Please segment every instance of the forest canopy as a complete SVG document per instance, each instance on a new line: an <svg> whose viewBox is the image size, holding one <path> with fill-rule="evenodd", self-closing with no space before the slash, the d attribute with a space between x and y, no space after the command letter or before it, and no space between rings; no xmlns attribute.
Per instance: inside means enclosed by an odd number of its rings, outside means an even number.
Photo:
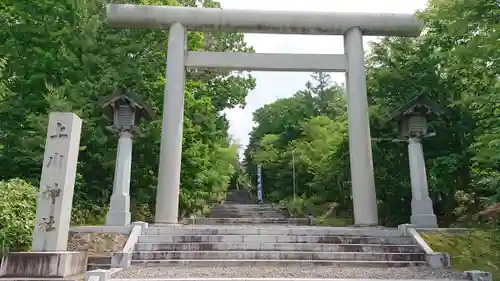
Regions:
<svg viewBox="0 0 500 281"><path fill-rule="evenodd" d="M111 124L104 117L97 103L120 86L136 93L151 106L156 116L161 116L165 78L165 61L168 32L163 30L127 29L112 29L104 23L105 15L104 5L109 1L99 0L77 1L52 1L5 0L1 5L2 9L0 39L0 180L20 178L35 186L39 182L48 115L52 111L72 111L84 120L73 208L73 224L102 224L106 214L112 189L117 142L118 138L105 128ZM223 199L239 165L236 146L228 133L228 120L221 112L225 109L244 105L248 92L255 87L255 81L249 74L233 75L228 72L208 70L190 70L186 75L185 108L180 205L182 216L205 211L213 204ZM131 193L131 212L134 220L152 221L156 190L161 124L161 119L141 125L141 134L134 136ZM254 52L252 48L246 44L242 33L208 33L190 32L188 36L189 50ZM199 1L150 0L132 2L144 4L195 6ZM207 0L202 3L207 7L219 7L218 2Z"/></svg>
<svg viewBox="0 0 500 281"><path fill-rule="evenodd" d="M410 221L411 194L407 142L393 142L398 132L386 122L394 111L418 95L423 95L447 110L446 118L431 121L436 136L423 141L431 199L442 226L468 221L473 215L499 200L500 136L499 112L500 92L500 26L498 1L490 0L465 1L455 0L430 0L427 9L417 15L426 22L424 31L419 38L385 38L371 44L367 59L367 79L373 156L380 223L392 226ZM312 214L352 217L352 207L347 126L347 106L344 87L332 82L328 73L314 73L304 89L285 99L281 99L256 110L253 120L258 124L251 133L250 143L245 152L246 171L255 179L256 165L262 165L264 196L273 201L280 201L298 215ZM294 200L292 168L294 158L296 169L296 196Z"/></svg>

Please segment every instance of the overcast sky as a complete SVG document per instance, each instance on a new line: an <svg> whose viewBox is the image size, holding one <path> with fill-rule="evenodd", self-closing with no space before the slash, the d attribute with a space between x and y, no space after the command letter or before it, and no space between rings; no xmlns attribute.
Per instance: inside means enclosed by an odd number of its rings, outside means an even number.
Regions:
<svg viewBox="0 0 500 281"><path fill-rule="evenodd" d="M303 89L306 82L309 78L311 73L297 72L251 72L256 79L257 87L247 95L245 109L237 108L225 111L230 121L230 133L240 144L246 146L249 140L249 134L253 127L252 112L259 108L280 98L289 97L299 90ZM302 0L219 0L223 8L268 10L319 11L348 12L399 13L413 13L417 10L425 8L427 0ZM339 54L343 53L343 38L339 36L277 35L259 34L245 34L245 39L247 43L254 47L256 52L271 53L304 53ZM332 73L333 80L339 83L344 83L344 73ZM364 37L365 48L368 42L377 38L371 37Z"/></svg>

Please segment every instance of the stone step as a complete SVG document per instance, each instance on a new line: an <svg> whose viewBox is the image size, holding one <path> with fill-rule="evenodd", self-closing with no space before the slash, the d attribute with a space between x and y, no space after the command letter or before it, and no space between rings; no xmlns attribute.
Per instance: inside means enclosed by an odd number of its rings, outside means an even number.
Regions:
<svg viewBox="0 0 500 281"><path fill-rule="evenodd" d="M257 208L265 208L263 207L272 208L278 208L276 209L282 208L284 208L277 204L262 203L264 204L253 203L245 204L236 203L234 204L228 204L228 203L227 199L224 204L225 205L231 205L240 207Z"/></svg>
<svg viewBox="0 0 500 281"><path fill-rule="evenodd" d="M201 218L192 220L191 218L186 221L189 223L193 223L204 225L221 225L228 224L232 225L251 224L276 224L299 225L310 225L312 221L308 218L279 218L271 217L251 216L246 217L230 218L214 218L216 217L208 218Z"/></svg>
<svg viewBox="0 0 500 281"><path fill-rule="evenodd" d="M198 267L216 267L221 265L228 266L260 266L264 265L269 266L327 266L350 267L371 267L375 268L386 267L397 267L420 266L425 266L428 264L424 261L371 261L349 260L269 260L265 259L255 260L257 259L245 260L241 259L239 260L221 259L215 260L202 260L198 259L196 260L132 260L132 265L140 265L150 267L161 267L176 266L180 265Z"/></svg>
<svg viewBox="0 0 500 281"><path fill-rule="evenodd" d="M243 209L257 209L276 210L285 210L285 208L276 205L266 204L242 204L225 201L223 204L215 205L214 208L219 208L217 207L226 208L224 207Z"/></svg>
<svg viewBox="0 0 500 281"><path fill-rule="evenodd" d="M223 278L219 278L191 277L186 278L166 278L154 279L154 281L348 281L361 280L359 279L355 279L321 278L270 278L264 277L258 278L235 277ZM397 281L395 280L402 281L397 279L361 279L364 281ZM435 278L434 281L465 281L462 279L443 279ZM126 279L120 278L119 281L148 281L148 279ZM401 279L404 280L412 280L410 279Z"/></svg>
<svg viewBox="0 0 500 281"><path fill-rule="evenodd" d="M139 243L216 243L216 242L223 243L309 243L332 244L370 244L393 245L412 245L409 237L376 237L338 236L315 236L293 235L175 235L169 234L171 235L143 235L139 237Z"/></svg>
<svg viewBox="0 0 500 281"><path fill-rule="evenodd" d="M257 212L255 211L262 212L275 212L280 213L285 211L283 209L279 209L272 207L251 207L243 205L221 205L213 208L212 210L237 210L243 212Z"/></svg>
<svg viewBox="0 0 500 281"><path fill-rule="evenodd" d="M232 202L242 204L252 203L251 195L245 190L236 190L232 191L228 191L225 202Z"/></svg>
<svg viewBox="0 0 500 281"><path fill-rule="evenodd" d="M88 256L87 269L88 270L103 269L107 269L111 268L111 257L107 256L90 256L89 258Z"/></svg>
<svg viewBox="0 0 500 281"><path fill-rule="evenodd" d="M0 281L81 281L83 280L83 276L78 275L80 276L72 277L61 278L55 277L50 277L46 278L40 277L0 277Z"/></svg>
<svg viewBox="0 0 500 281"><path fill-rule="evenodd" d="M242 220L241 224L255 224L262 223L257 219L283 219L287 219L287 217L283 215L278 215L274 214L270 215L254 214L233 214L235 213L227 214L220 214L216 213L218 214L213 214L209 219L213 219L205 223L210 225L216 223L215 219L234 219L228 223L235 224L234 218L236 217L239 219L247 219L247 221ZM263 223L286 224L297 225L301 225L294 222L291 223L287 222L268 222L264 221ZM223 221L218 224L229 224L225 221ZM303 225L307 225L309 223L305 221ZM204 218L197 218L196 221L197 221ZM248 219L254 219L249 221ZM238 221L235 222L238 223Z"/></svg>
<svg viewBox="0 0 500 281"><path fill-rule="evenodd" d="M215 278L193 277L187 278L162 278L154 279L154 281L346 281L346 279L314 278L247 278L243 277L235 278ZM6 279L0 277L0 281L6 280L11 281L81 281L83 277L71 278L60 278L44 279L36 278L38 279L28 278L19 278L11 279L13 278ZM141 279L135 278L133 279L119 278L119 281L147 281L152 279L146 278ZM438 281L463 281L463 279L432 279ZM381 279L368 279L363 279L363 281L381 281ZM386 281L397 281L394 279L382 279ZM407 280L412 280L410 279L404 279Z"/></svg>
<svg viewBox="0 0 500 281"><path fill-rule="evenodd" d="M260 243L255 243L171 243L138 243L135 247L135 251L274 251L297 251L326 252L367 252L382 253L386 252L393 253L420 253L423 251L416 245L381 245L359 244L330 244L308 243Z"/></svg>
<svg viewBox="0 0 500 281"><path fill-rule="evenodd" d="M257 209L251 210L253 209L247 209L227 208L222 208L218 209L213 209L212 211L212 215L217 212L239 212L245 214L255 213L268 214L283 214L282 212L275 210L263 210Z"/></svg>
<svg viewBox="0 0 500 281"><path fill-rule="evenodd" d="M247 260L257 259L276 260L349 260L372 261L426 261L426 255L422 253L375 253L353 252L302 252L280 251L135 251L132 254L132 260L194 260L198 259L203 260L214 260L223 259L236 260L240 259Z"/></svg>
<svg viewBox="0 0 500 281"><path fill-rule="evenodd" d="M267 225L251 226L219 226L215 225L211 226L186 225L178 227L150 227L145 229L142 234L145 235L281 235L279 236L288 235L323 236L349 236L391 238L396 237L402 237L411 244L412 238L410 237L401 236L401 232L397 230L387 229L372 229L366 230L354 228L347 228L299 226L294 227L278 225L276 226Z"/></svg>
<svg viewBox="0 0 500 281"><path fill-rule="evenodd" d="M234 218L267 218L284 219L288 217L283 214L277 213L272 213L250 212L245 212L245 213L233 211L217 211L212 213L210 217L211 218L229 218L227 219Z"/></svg>
<svg viewBox="0 0 500 281"><path fill-rule="evenodd" d="M238 220L233 219L235 218L240 219L241 223L239 224L254 224L265 223L284 224L301 225L294 221L293 222L283 221L270 221L272 222L267 221L259 222L263 219L271 219L280 220L289 219L285 216L282 216L274 214L270 215L254 214L233 214L235 213L227 214L221 214L217 213L212 215L207 222L207 223L211 224L218 223L216 219L226 219L218 222L220 224L229 224L227 223L233 224L238 223ZM302 222L305 226L310 222L309 221ZM204 218L195 218L199 220Z"/></svg>
<svg viewBox="0 0 500 281"><path fill-rule="evenodd" d="M110 264L111 262L111 256L89 256L88 259L88 263L99 264Z"/></svg>
<svg viewBox="0 0 500 281"><path fill-rule="evenodd" d="M109 269L111 268L111 264L89 264L91 263L87 264L87 271L101 269Z"/></svg>
<svg viewBox="0 0 500 281"><path fill-rule="evenodd" d="M221 212L232 212L248 213L253 213L272 214L283 214L283 212L277 210L271 209L248 209L228 208L224 208L220 207L222 208L216 208L212 209L212 216L214 213Z"/></svg>

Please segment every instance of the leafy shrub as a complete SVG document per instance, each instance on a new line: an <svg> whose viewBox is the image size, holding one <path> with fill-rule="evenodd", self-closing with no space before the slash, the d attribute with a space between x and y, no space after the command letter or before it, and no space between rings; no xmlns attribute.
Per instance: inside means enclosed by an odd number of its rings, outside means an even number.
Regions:
<svg viewBox="0 0 500 281"><path fill-rule="evenodd" d="M36 215L36 200L38 192L36 187L21 179L16 178L5 181L0 181L0 245L4 251L24 251L29 249L31 245L32 237Z"/></svg>
<svg viewBox="0 0 500 281"><path fill-rule="evenodd" d="M316 218L319 225L328 226L335 226L340 227L352 225L353 221L351 216L347 216L337 213L338 203L321 202L321 197L315 196L307 198L303 195L298 197L290 199L287 199L280 201L280 205L282 205L292 217L306 217L310 215Z"/></svg>
<svg viewBox="0 0 500 281"><path fill-rule="evenodd" d="M280 205L281 205L285 207L289 215L293 217L307 217L312 206L311 207L309 203L304 196L300 196L291 199L287 199L280 201Z"/></svg>
<svg viewBox="0 0 500 281"><path fill-rule="evenodd" d="M85 203L80 202L74 199L73 198L73 203L71 217L71 225L103 225L105 224L108 207L107 205L101 206Z"/></svg>

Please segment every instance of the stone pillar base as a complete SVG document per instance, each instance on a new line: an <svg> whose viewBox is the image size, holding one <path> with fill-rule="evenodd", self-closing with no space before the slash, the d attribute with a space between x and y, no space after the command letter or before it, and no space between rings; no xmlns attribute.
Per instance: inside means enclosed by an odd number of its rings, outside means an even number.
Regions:
<svg viewBox="0 0 500 281"><path fill-rule="evenodd" d="M437 218L436 215L432 214L414 214L413 216L412 214L410 219L411 223L414 227L423 228L438 228Z"/></svg>
<svg viewBox="0 0 500 281"><path fill-rule="evenodd" d="M107 215L106 221L106 225L109 226L126 226L130 225L131 221L131 213L126 211L109 211Z"/></svg>
<svg viewBox="0 0 500 281"><path fill-rule="evenodd" d="M62 278L70 276L82 274L86 271L87 263L87 252L12 252L2 258L2 265L0 269L0 276L5 277L57 277Z"/></svg>

